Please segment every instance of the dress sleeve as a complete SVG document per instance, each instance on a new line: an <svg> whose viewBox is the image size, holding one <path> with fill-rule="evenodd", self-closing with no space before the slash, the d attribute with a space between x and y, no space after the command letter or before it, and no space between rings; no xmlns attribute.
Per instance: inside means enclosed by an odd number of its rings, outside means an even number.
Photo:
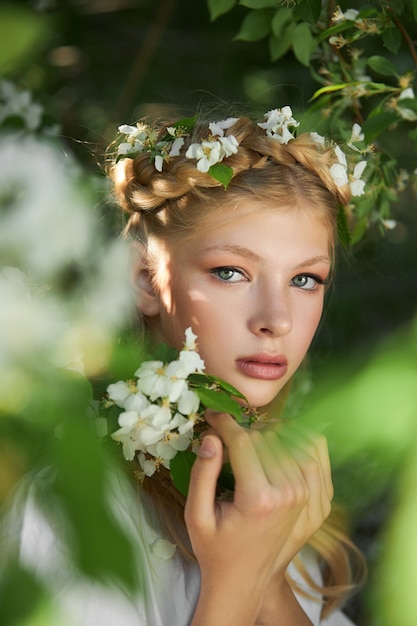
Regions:
<svg viewBox="0 0 417 626"><path fill-rule="evenodd" d="M333 613L327 618L321 622L321 626L355 626L353 622L345 615L341 611L337 611Z"/></svg>
<svg viewBox="0 0 417 626"><path fill-rule="evenodd" d="M53 520L46 516L34 495L32 489L28 489L18 498L12 514L14 524L12 532L8 532L5 540L14 545L13 553L17 551L22 566L35 576L48 593L51 600L50 609L53 613L53 621L58 624L71 624L71 626L149 626L143 595L138 593L134 597L119 585L115 584L106 585L89 579L75 569L69 556L67 547L62 544L61 526L58 518Z"/></svg>

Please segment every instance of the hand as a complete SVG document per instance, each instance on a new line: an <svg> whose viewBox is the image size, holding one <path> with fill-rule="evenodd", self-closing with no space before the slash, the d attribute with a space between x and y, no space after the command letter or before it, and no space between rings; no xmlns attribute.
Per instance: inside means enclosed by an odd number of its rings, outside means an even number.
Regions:
<svg viewBox="0 0 417 626"><path fill-rule="evenodd" d="M207 412L207 419L213 430L204 440L192 472L189 494L186 505L185 518L193 549L201 569L203 605L212 607L212 600L219 604L222 599L244 616L229 624L253 624L262 606L264 592L272 578L284 580L284 573L289 563L323 522L330 511L330 504L333 492L325 437L297 432L294 428L282 430L282 426L249 431L241 428L229 415ZM215 498L217 480L223 461L223 443L227 452L235 478L234 502L218 502Z"/></svg>

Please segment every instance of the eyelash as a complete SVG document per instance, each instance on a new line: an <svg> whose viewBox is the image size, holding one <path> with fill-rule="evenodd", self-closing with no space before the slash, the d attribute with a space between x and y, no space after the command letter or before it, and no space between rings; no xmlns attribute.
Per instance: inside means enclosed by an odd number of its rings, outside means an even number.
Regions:
<svg viewBox="0 0 417 626"><path fill-rule="evenodd" d="M311 288L308 288L294 284L295 287L300 289L304 291L315 291L318 287L319 286L328 284L328 279L324 279L321 277L317 275L313 274L299 274L291 280L292 284L298 278L304 278L311 279L315 281L315 285Z"/></svg>
<svg viewBox="0 0 417 626"><path fill-rule="evenodd" d="M215 278L221 282L228 283L228 282L232 283L236 283L240 281L234 281L228 280L224 278L221 278L219 274L222 272L227 271L237 274L241 275L241 279L245 279L246 277L245 273L241 270L235 267L229 266L223 266L215 268L214 268L210 270L210 272Z"/></svg>
<svg viewBox="0 0 417 626"><path fill-rule="evenodd" d="M329 283L328 279L324 279L320 276L315 274L297 274L291 281L293 286L304 291L315 291L319 285L326 285ZM228 283L237 283L241 280L247 278L243 271L235 267L231 266L221 266L210 270L210 273L215 276L215 278L221 282ZM315 285L309 289L304 286L300 286L293 283L298 278L306 278L315 281ZM230 272L233 274L240 274L241 279L235 281L229 280L220 276L220 272Z"/></svg>

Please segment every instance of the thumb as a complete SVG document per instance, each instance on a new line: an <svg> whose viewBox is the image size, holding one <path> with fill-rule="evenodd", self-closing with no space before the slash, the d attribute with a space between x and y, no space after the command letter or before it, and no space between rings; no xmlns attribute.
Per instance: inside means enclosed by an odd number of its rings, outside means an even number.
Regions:
<svg viewBox="0 0 417 626"><path fill-rule="evenodd" d="M214 507L216 492L217 480L221 470L223 459L222 443L218 437L214 435L206 435L201 444L196 459L192 468L188 495L185 510L185 517L187 525L197 523L197 524L204 523L211 519L214 514Z"/></svg>

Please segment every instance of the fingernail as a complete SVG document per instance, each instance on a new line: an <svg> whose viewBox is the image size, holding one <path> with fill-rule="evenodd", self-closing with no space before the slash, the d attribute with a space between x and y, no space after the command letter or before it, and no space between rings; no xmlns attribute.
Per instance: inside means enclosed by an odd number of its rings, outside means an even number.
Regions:
<svg viewBox="0 0 417 626"><path fill-rule="evenodd" d="M215 455L216 451L216 447L214 443L211 438L206 436L201 443L200 447L198 451L198 455L202 458L207 458L205 459L211 458Z"/></svg>

